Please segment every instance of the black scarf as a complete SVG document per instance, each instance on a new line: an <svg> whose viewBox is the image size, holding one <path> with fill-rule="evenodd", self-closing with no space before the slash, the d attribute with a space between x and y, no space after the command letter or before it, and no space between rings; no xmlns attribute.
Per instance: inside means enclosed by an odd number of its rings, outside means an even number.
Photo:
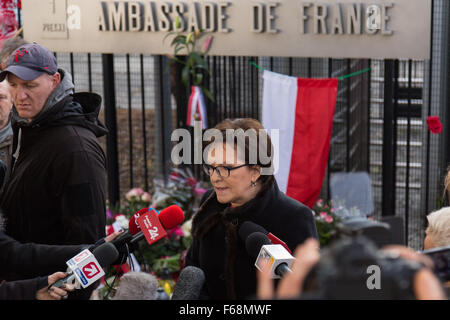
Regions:
<svg viewBox="0 0 450 320"><path fill-rule="evenodd" d="M226 265L225 270L227 279L226 283L228 296L232 299L236 299L235 282L235 274L234 269L236 258L239 226L245 221L252 220L251 217L259 213L264 209L276 188L274 183L262 188L254 198L241 206L231 208L230 204L222 204L218 202L215 192L211 193L201 206L193 219L193 236L200 238L207 234L213 227L220 223L223 224L225 230L226 254ZM202 219L202 217L211 212L206 218Z"/></svg>

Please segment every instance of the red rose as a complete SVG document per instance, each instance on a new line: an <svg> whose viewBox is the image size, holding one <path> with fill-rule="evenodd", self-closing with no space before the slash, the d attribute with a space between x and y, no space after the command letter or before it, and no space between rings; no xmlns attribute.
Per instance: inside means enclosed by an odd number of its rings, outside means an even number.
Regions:
<svg viewBox="0 0 450 320"><path fill-rule="evenodd" d="M426 121L429 129L432 133L437 134L442 132L442 125L440 120L438 116L429 116Z"/></svg>
<svg viewBox="0 0 450 320"><path fill-rule="evenodd" d="M197 180L195 178L189 177L186 179L186 183L190 186L192 187L196 185L197 184Z"/></svg>

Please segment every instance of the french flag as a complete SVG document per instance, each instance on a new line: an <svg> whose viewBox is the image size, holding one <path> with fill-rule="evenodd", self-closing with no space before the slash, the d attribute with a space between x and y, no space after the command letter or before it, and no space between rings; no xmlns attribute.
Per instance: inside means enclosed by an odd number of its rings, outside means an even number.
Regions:
<svg viewBox="0 0 450 320"><path fill-rule="evenodd" d="M264 71L262 123L270 135L270 130L277 129L279 136L278 146L274 145L275 178L281 191L285 192L289 196L312 208L319 196L328 160L332 130L332 123L336 102L338 82L337 78L325 79L300 78L278 74L268 71Z"/></svg>

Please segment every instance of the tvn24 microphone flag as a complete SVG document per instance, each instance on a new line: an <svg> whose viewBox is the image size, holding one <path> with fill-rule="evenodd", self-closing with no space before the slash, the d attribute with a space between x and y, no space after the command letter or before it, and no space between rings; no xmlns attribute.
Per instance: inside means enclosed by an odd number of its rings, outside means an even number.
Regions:
<svg viewBox="0 0 450 320"><path fill-rule="evenodd" d="M322 79L299 78L283 75L265 70L264 75L262 119L262 123L270 135L271 129L279 129L279 146L274 145L274 163L277 164L275 175L279 188L289 196L312 208L319 195L326 169L329 154L332 129L332 124L337 95L338 78Z"/></svg>

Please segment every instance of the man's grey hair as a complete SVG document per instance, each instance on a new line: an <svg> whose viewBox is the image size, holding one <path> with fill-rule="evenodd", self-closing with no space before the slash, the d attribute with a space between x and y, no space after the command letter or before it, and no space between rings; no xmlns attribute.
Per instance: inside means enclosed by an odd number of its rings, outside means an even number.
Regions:
<svg viewBox="0 0 450 320"><path fill-rule="evenodd" d="M436 247L450 246L450 207L444 207L439 210L435 211L431 213L427 216L428 226L426 230L426 234L431 237L431 239Z"/></svg>
<svg viewBox="0 0 450 320"><path fill-rule="evenodd" d="M129 272L121 277L119 285L117 290L112 300L156 300L156 295L158 286L158 282L156 278L152 275L148 273L144 272Z"/></svg>

